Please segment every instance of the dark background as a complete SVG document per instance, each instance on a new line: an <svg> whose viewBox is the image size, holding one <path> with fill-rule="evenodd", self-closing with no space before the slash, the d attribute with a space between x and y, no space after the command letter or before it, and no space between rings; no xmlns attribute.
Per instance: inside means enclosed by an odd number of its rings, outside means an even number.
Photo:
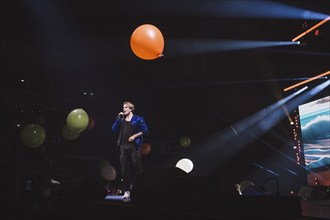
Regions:
<svg viewBox="0 0 330 220"><path fill-rule="evenodd" d="M298 82L299 78L309 78L329 70L329 21L321 26L317 36L312 32L302 39L304 45L297 45L228 51L186 54L173 44L174 40L186 41L195 39L212 40L222 39L233 40L288 41L319 21L298 19L229 17L220 11L216 14L204 12L204 7L220 1L148 1L1 1L1 147L5 166L3 174L14 171L23 158L33 164L35 154L45 154L54 161L55 153L59 159L66 155L82 155L97 159L106 158L118 169L118 152L114 151L115 137L111 132L111 126L116 115L122 108L123 101L129 100L135 104L136 114L142 115L149 125L150 133L144 140L152 145L152 152L143 158L146 167L156 167L158 161L174 155L185 154L189 149L180 148L178 141L182 136L189 136L192 141L191 148L197 148L199 143L218 131L222 130L283 98L293 91L285 93L283 89ZM286 117L271 130L224 163L221 169L236 181L254 177L250 173L255 167L254 163L263 163L272 168L279 164L275 156L280 152L295 161L295 153L292 147L292 127ZM164 38L164 57L147 61L136 57L131 50L129 42L132 33L139 25L152 24L160 29ZM77 140L67 141L61 138L60 129L65 123L67 114L75 108L83 108L96 123L92 130L83 132ZM35 123L39 117L44 117L47 139L43 145L36 149L26 149L19 140L20 127L15 124ZM274 1L322 13L329 14L329 2L325 0L303 1ZM304 170L293 162L288 167L300 174L290 178L298 178L289 184L305 184ZM259 179L267 178L270 174L263 170L259 174ZM312 99L323 97L329 94L327 89ZM241 1L241 7L249 7L249 3L258 1ZM309 83L311 87L319 84L320 80ZM65 164L63 169L67 170L69 166Z"/></svg>

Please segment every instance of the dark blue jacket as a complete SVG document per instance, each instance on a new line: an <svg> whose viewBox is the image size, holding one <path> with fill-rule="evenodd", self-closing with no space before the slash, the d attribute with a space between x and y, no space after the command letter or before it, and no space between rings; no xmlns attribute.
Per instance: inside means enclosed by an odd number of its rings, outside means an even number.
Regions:
<svg viewBox="0 0 330 220"><path fill-rule="evenodd" d="M141 131L144 134L140 136L136 138L135 138L134 142L136 147L136 150L140 150L142 146L143 142L143 136L148 134L149 132L148 127L145 121L142 117L137 115L133 115L132 119L131 117L131 122L133 127L134 133L135 134ZM122 121L126 119L118 117L117 117L112 126L112 132L117 133L118 133L117 146L119 147L121 143L120 144L122 133Z"/></svg>

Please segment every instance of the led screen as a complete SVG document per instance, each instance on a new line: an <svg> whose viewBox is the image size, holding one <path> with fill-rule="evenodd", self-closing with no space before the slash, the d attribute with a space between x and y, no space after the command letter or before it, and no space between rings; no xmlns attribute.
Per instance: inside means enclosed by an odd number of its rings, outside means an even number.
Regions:
<svg viewBox="0 0 330 220"><path fill-rule="evenodd" d="M330 96L325 97L299 106L299 116L300 120L303 149L304 150L305 164L307 171L307 177L308 185L311 186L319 185L330 186Z"/></svg>

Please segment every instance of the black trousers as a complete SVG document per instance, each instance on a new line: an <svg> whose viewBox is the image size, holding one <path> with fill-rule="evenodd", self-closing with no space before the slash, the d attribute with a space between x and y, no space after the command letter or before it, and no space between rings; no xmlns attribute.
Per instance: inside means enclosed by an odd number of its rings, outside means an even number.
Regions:
<svg viewBox="0 0 330 220"><path fill-rule="evenodd" d="M130 191L132 187L139 175L143 172L141 156L140 151L137 151L134 143L125 143L127 144L122 144L120 147L120 161L122 172L122 177L123 187L124 191Z"/></svg>

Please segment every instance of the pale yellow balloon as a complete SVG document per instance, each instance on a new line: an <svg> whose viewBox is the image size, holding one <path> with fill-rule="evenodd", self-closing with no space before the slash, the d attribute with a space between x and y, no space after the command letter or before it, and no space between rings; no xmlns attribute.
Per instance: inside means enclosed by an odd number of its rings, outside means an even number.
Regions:
<svg viewBox="0 0 330 220"><path fill-rule="evenodd" d="M101 169L100 173L102 177L106 180L112 181L116 179L116 175L117 175L115 168L111 165L109 164L105 164L107 165L104 165Z"/></svg>

